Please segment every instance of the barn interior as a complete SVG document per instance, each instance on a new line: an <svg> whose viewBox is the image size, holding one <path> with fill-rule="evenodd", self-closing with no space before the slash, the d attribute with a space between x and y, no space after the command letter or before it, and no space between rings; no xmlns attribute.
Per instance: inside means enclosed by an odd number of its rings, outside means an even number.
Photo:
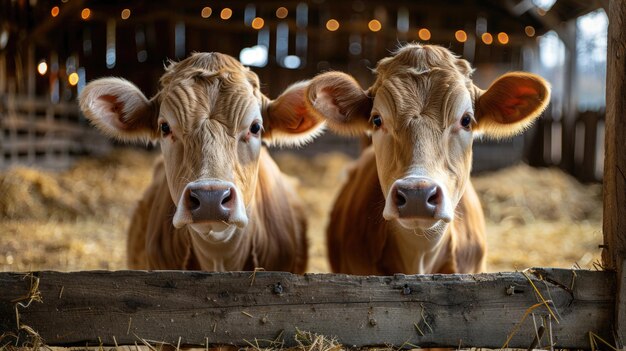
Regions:
<svg viewBox="0 0 626 351"><path fill-rule="evenodd" d="M604 94L606 63L606 3L598 0L480 0L400 1L388 2L357 0L273 1L174 1L0 0L0 150L0 267L6 271L45 269L65 270L125 269L125 233L130 212L149 183L158 145L127 146L107 139L94 129L80 113L75 100L88 81L105 76L121 76L139 86L148 97L155 93L168 60L180 60L194 52L212 51L232 55L258 74L266 95L275 97L290 84L332 69L351 73L364 87L372 84L375 63L409 41L443 45L475 66L474 83L484 88L505 71L525 70L543 75L553 86L553 100L542 118L522 136L506 140L477 140L474 145L474 181L488 220L489 271L507 271L539 266L594 268L598 264L601 244ZM350 162L360 153L362 140L328 133L300 150L271 149L283 171L297 178L312 219L310 227L311 255L310 272L327 272L324 234L328 213Z"/></svg>

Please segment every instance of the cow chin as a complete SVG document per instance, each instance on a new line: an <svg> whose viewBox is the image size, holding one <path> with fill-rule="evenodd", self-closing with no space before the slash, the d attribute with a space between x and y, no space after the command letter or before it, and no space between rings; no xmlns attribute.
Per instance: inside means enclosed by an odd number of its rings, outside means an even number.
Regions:
<svg viewBox="0 0 626 351"><path fill-rule="evenodd" d="M446 222L442 220L438 219L431 218L427 219L415 218L398 218L397 221L403 228L410 230L418 230L422 231L427 230L436 230L442 226L445 226Z"/></svg>
<svg viewBox="0 0 626 351"><path fill-rule="evenodd" d="M201 237L206 240L216 242L225 242L230 240L237 231L237 226L226 223L218 222L212 223L197 223L189 224L190 228Z"/></svg>

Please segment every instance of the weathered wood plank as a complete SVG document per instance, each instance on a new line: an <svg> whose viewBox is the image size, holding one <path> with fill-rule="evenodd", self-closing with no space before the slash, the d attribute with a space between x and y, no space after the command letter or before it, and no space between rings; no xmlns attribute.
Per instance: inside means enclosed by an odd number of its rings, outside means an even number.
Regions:
<svg viewBox="0 0 626 351"><path fill-rule="evenodd" d="M276 272L257 272L253 280L250 272L215 273L164 271L157 272L129 271L108 272L104 271L66 273L56 272L36 272L32 277L38 277L38 289L43 302L32 302L28 308L18 307L20 324L33 328L49 345L92 344L132 344L140 338L177 344L202 345L208 340L213 344L247 345L245 340L273 340L282 333L286 345L293 345L296 328L338 338L346 346L379 345L383 344L457 347L466 346L500 348L530 307L541 302L529 282L530 278L552 308L560 323L551 322L553 340L558 348L589 348L588 332L593 331L609 341L614 318L615 276L610 272L575 271L552 269L535 269L528 278L521 273L507 273L464 275L404 275L367 277L327 274L296 275ZM14 300L28 295L34 281L28 274L0 273L0 334L17 332ZM510 347L527 348L535 335L532 318L529 314L509 343ZM539 320L550 313L541 303L532 310ZM542 345L548 344L546 331ZM23 342L28 338L23 334L19 340Z"/></svg>
<svg viewBox="0 0 626 351"><path fill-rule="evenodd" d="M617 269L626 255L626 142L626 100L625 96L626 92L626 0L613 0L610 2L607 59L606 120L604 175L603 185L604 205L603 228L605 247L603 254L604 264L608 267Z"/></svg>
<svg viewBox="0 0 626 351"><path fill-rule="evenodd" d="M618 338L617 343L617 347L623 350L624 348L624 343L626 343L626 260L623 260L620 269L618 270L619 274L617 277L617 287L615 315L616 315L614 324Z"/></svg>
<svg viewBox="0 0 626 351"><path fill-rule="evenodd" d="M603 222L604 248L602 256L604 266L616 270L618 279L624 279L623 264L626 257L626 97L626 0L611 0L609 4L609 10L607 14L609 18L607 57L606 121L605 136L605 152L603 190L604 202L603 211ZM615 323L618 336L626 343L626 311L624 303L617 303L616 308L616 318ZM620 287L620 301L626 300L626 291ZM619 286L624 287L625 283L621 282Z"/></svg>

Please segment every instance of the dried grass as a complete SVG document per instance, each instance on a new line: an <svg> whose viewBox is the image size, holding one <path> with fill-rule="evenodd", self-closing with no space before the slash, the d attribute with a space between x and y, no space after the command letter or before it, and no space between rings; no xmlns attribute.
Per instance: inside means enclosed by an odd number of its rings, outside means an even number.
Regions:
<svg viewBox="0 0 626 351"><path fill-rule="evenodd" d="M125 269L125 234L131 211L151 179L151 166L157 154L131 150L118 150L104 159L81 159L71 170L57 173L28 168L16 168L0 173L0 222L0 271L21 271L51 269L64 271L92 269Z"/></svg>
<svg viewBox="0 0 626 351"><path fill-rule="evenodd" d="M151 180L152 164L157 154L122 148L104 159L83 159L67 172L55 173L26 168L16 168L0 173L0 261L0 271L114 269L125 269L125 234L130 215L137 201ZM473 181L481 199L487 220L488 240L488 267L490 271L523 269L534 266L571 267L576 263L583 268L592 268L600 255L602 206L600 185L583 185L556 169L538 169L521 165L476 177ZM327 272L329 268L326 258L325 235L329 211L343 181L351 158L339 153L321 154L311 158L304 158L293 153L282 152L274 156L282 170L297 179L300 193L310 214L309 225L310 259L308 272Z"/></svg>
<svg viewBox="0 0 626 351"><path fill-rule="evenodd" d="M534 168L521 164L474 178L473 183L480 197L487 220L494 223L512 222L518 225L526 225L538 221L554 222L561 221L600 221L602 214L602 202L601 185L597 184L586 185L580 183L574 178L555 168Z"/></svg>

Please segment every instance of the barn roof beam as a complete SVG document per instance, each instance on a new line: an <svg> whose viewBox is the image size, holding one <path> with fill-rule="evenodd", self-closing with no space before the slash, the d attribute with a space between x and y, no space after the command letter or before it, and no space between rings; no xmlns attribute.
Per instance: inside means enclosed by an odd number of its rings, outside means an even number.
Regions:
<svg viewBox="0 0 626 351"><path fill-rule="evenodd" d="M555 31L562 40L568 51L572 51L575 46L575 35L572 36L571 32L567 30L567 29L563 22L552 9L544 14L540 14L539 9L532 2L532 0L523 0L517 4L514 0L507 0L503 2L506 9L513 15L518 17L525 13L529 13L532 17L541 23L545 27Z"/></svg>

